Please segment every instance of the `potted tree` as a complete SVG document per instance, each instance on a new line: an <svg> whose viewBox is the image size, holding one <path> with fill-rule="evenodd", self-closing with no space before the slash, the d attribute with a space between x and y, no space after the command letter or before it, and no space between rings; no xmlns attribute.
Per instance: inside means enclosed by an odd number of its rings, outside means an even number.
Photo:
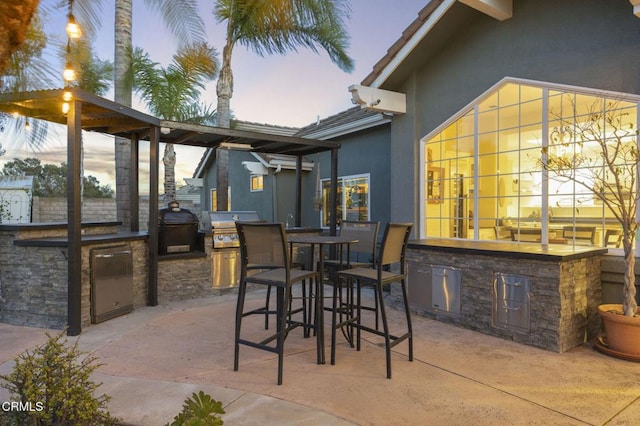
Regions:
<svg viewBox="0 0 640 426"><path fill-rule="evenodd" d="M548 147L543 148L542 162L551 179L570 181L590 191L597 200L601 201L620 225L625 268L622 304L605 304L597 307L604 324L607 338L597 340L596 346L604 352L629 359L640 360L640 316L636 300L634 243L638 226L637 210L640 193L638 189L639 163L638 135L636 103L599 100L589 105L578 105L570 96L568 114L551 110L549 127L550 135Z"/></svg>

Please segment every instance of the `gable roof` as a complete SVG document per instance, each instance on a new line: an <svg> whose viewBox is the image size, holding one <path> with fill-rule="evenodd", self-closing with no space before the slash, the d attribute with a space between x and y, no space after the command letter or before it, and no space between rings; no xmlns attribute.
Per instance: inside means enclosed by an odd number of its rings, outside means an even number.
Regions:
<svg viewBox="0 0 640 426"><path fill-rule="evenodd" d="M361 84L365 86L380 87L386 79L385 75L390 73L396 68L398 63L403 61L427 32L429 28L424 28L427 23L431 25L437 22L437 18L455 2L455 0L430 0L424 8L418 13L418 17L403 31L399 39L389 48L384 56L374 65L371 73L362 80ZM445 2L449 4L440 10L436 10Z"/></svg>
<svg viewBox="0 0 640 426"><path fill-rule="evenodd" d="M513 13L513 0L430 0L422 10L418 13L418 17L403 31L401 37L389 48L384 56L373 66L373 70L362 80L361 85L376 88L388 87L394 89L393 85L402 80L402 76L394 75L412 67L406 63L411 61L413 52L435 45L442 43L447 34L463 26L472 14L480 12L500 21L510 19ZM640 0L629 0L634 15L640 18ZM448 29L441 28L433 34L432 30L446 17ZM453 9L456 13L448 13Z"/></svg>

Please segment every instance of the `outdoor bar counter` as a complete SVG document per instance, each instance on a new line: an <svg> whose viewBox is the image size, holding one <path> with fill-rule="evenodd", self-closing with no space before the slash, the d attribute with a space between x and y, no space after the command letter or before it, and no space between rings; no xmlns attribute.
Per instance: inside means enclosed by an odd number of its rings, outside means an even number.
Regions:
<svg viewBox="0 0 640 426"><path fill-rule="evenodd" d="M430 238L409 241L407 252L408 284L409 300L413 311L438 320L556 352L563 352L597 336L600 329L597 307L601 302L600 262L607 249L594 247L553 244L545 245L534 243L475 241Z"/></svg>
<svg viewBox="0 0 640 426"><path fill-rule="evenodd" d="M18 325L63 329L68 323L68 251L67 222L45 222L47 223L0 224L0 322ZM149 236L147 232L118 232L118 222L83 222L81 230L81 325L84 329L92 323L106 320L135 308L148 305L149 291L149 265L148 242ZM158 303L223 294L234 290L234 284L217 287L212 284L212 235L210 231L203 235L204 244L193 252L158 255L157 283ZM112 295L111 286L122 286L123 277L101 279L98 269L127 269L126 286L131 299L128 307L114 306L112 312L103 312L104 304L115 304L116 295ZM101 267L95 262L97 255L104 259L113 258L114 253L127 263ZM100 302L92 297L93 284L103 281L107 299ZM320 229L302 228L287 229L292 233L320 232ZM101 291L93 291L94 297Z"/></svg>
<svg viewBox="0 0 640 426"><path fill-rule="evenodd" d="M0 225L0 321L12 324L61 329L67 325L68 281L68 243L66 222L49 222L43 223L8 224ZM146 305L147 289L147 244L148 234L144 232L117 232L118 222L84 222L82 226L81 244L82 250L81 267L82 271L81 302L82 326L91 324L91 255L93 250L122 249L131 254L132 261L129 266L132 278L132 307Z"/></svg>

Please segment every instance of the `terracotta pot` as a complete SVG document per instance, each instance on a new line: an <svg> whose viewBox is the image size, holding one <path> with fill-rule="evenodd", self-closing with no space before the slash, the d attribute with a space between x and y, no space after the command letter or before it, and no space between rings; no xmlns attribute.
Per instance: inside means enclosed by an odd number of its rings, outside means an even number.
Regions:
<svg viewBox="0 0 640 426"><path fill-rule="evenodd" d="M611 350L634 357L640 358L640 314L634 317L624 316L621 304L605 304L598 306L599 314L603 320L606 333L606 341L607 345ZM640 313L640 309L636 312Z"/></svg>

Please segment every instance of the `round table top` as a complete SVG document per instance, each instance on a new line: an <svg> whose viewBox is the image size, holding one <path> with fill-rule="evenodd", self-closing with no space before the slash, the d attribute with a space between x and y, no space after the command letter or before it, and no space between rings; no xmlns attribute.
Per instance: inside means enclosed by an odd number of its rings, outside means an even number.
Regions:
<svg viewBox="0 0 640 426"><path fill-rule="evenodd" d="M287 240L291 243L314 244L347 244L356 243L360 240L350 237L344 236L312 235L297 235L293 234L287 236Z"/></svg>

